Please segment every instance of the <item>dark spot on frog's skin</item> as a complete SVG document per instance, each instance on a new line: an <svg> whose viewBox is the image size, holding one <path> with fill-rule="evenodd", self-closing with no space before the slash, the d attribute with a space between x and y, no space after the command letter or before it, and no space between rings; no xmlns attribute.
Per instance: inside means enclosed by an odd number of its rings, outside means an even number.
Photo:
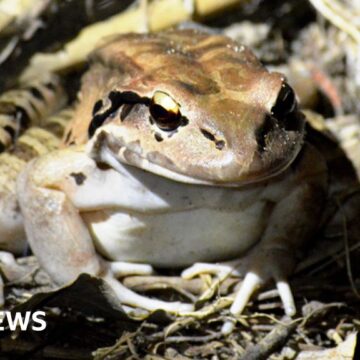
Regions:
<svg viewBox="0 0 360 360"><path fill-rule="evenodd" d="M31 94L37 99L43 101L44 101L44 97L42 93L41 94L40 90L35 87L29 87L28 89Z"/></svg>
<svg viewBox="0 0 360 360"><path fill-rule="evenodd" d="M189 124L189 120L185 117L184 116L181 118L181 122L180 126L187 126Z"/></svg>
<svg viewBox="0 0 360 360"><path fill-rule="evenodd" d="M97 163L97 168L101 170L106 171L112 169L110 168L112 167L107 164L102 162L98 162L100 163Z"/></svg>
<svg viewBox="0 0 360 360"><path fill-rule="evenodd" d="M5 146L0 140L0 153L4 151L6 147Z"/></svg>
<svg viewBox="0 0 360 360"><path fill-rule="evenodd" d="M79 172L80 173L72 173L69 175L73 177L75 181L78 186L82 185L86 179L86 177L83 173Z"/></svg>
<svg viewBox="0 0 360 360"><path fill-rule="evenodd" d="M225 145L225 141L224 140L220 140L216 139L216 138L213 134L208 131L204 129L200 129L201 132L204 136L206 138L209 140L214 142L215 144L216 149L221 150L223 149Z"/></svg>
<svg viewBox="0 0 360 360"><path fill-rule="evenodd" d="M94 105L92 112L92 114L94 117L96 113L103 107L103 103L102 100L98 100Z"/></svg>
<svg viewBox="0 0 360 360"><path fill-rule="evenodd" d="M156 140L156 141L160 142L163 141L163 137L160 135L162 134L156 133L155 132L154 136Z"/></svg>
<svg viewBox="0 0 360 360"><path fill-rule="evenodd" d="M49 82L43 85L45 86L45 87L52 91L55 91L56 89L55 85L53 83Z"/></svg>
<svg viewBox="0 0 360 360"><path fill-rule="evenodd" d="M95 113L91 121L89 126L88 133L89 138L91 138L99 127L103 125L107 118L116 116L118 109L125 104L133 104L131 105L139 104L143 104L148 106L150 101L148 98L141 97L133 92L127 91L123 92L115 91L111 91L108 96L111 105L104 111L100 113Z"/></svg>
<svg viewBox="0 0 360 360"><path fill-rule="evenodd" d="M215 141L215 136L206 130L204 129L200 129L200 130L205 137L211 141Z"/></svg>
<svg viewBox="0 0 360 360"><path fill-rule="evenodd" d="M124 121L126 118L130 113L134 106L133 104L124 104L121 108L120 117L121 121Z"/></svg>
<svg viewBox="0 0 360 360"><path fill-rule="evenodd" d="M218 150L222 150L224 147L225 146L225 142L222 140L217 140L216 142L215 140L215 145Z"/></svg>

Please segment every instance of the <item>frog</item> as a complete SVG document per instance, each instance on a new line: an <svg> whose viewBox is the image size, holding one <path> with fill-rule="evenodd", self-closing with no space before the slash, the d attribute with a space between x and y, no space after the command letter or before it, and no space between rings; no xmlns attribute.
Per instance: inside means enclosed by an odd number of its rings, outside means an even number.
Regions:
<svg viewBox="0 0 360 360"><path fill-rule="evenodd" d="M101 278L111 289L121 304L153 311L159 309L180 315L193 312L195 304L177 301L163 301L138 294L122 285L121 277L130 274L152 274L155 268L182 269L183 278L191 278L206 272L221 279L231 275L242 276L243 280L230 307L230 313L235 317L242 313L257 289L269 281L275 281L286 315L293 316L296 311L294 298L289 282L289 278L306 245L316 230L327 193L327 166L320 152L305 139L305 117L299 109L294 92L282 74L268 71L248 48L220 34L211 34L195 29L173 29L151 34L121 34L104 40L90 56L89 67L83 78L74 115L66 132L60 149L32 160L18 176L16 191L28 242L42 267L59 287L72 282L83 272Z"/></svg>

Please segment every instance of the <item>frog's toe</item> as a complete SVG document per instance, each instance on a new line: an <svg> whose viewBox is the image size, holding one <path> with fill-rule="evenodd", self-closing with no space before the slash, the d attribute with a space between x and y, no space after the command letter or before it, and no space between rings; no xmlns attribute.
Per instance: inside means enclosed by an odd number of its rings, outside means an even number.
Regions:
<svg viewBox="0 0 360 360"><path fill-rule="evenodd" d="M241 314L245 308L254 292L267 281L271 279L275 281L280 297L282 301L285 313L289 316L295 315L296 311L294 298L289 284L286 277L291 273L293 266L293 258L289 255L287 251L280 249L265 249L259 250L247 259L242 265L246 266L247 270L241 269L245 275L240 287L235 296L234 302L230 308L230 313L235 316ZM233 325L230 321L224 324L222 331L225 335L232 331Z"/></svg>
<svg viewBox="0 0 360 360"><path fill-rule="evenodd" d="M151 311L162 309L170 313L176 313L176 314L193 311L194 309L192 304L177 302L168 302L150 298L136 293L133 291L125 287L117 278L130 275L149 275L153 273L153 268L151 265L143 264L130 263L118 261L109 262L109 271L105 279L112 288L122 304Z"/></svg>
<svg viewBox="0 0 360 360"><path fill-rule="evenodd" d="M219 279L223 279L230 275L234 270L234 267L230 265L221 264L201 263L195 263L195 264L188 268L184 270L181 274L182 278L186 279L190 279L194 277L198 276L202 274L209 274L216 275Z"/></svg>
<svg viewBox="0 0 360 360"><path fill-rule="evenodd" d="M243 311L252 294L263 284L269 280L274 280L284 307L285 313L290 316L295 315L295 303L287 278L292 272L295 262L293 256L288 250L279 248L267 248L265 249L256 249L246 260L241 271L245 276L234 302L230 310L232 314L237 315Z"/></svg>
<svg viewBox="0 0 360 360"><path fill-rule="evenodd" d="M248 272L245 277L230 309L230 311L234 316L241 314L249 301L252 294L265 282L264 278L260 275L253 272ZM282 278L275 278L276 285L279 293L279 295L282 301L285 312L288 316L293 316L296 312L295 304L294 300L290 286L288 282Z"/></svg>
<svg viewBox="0 0 360 360"><path fill-rule="evenodd" d="M113 273L115 277L121 277L131 275L149 275L153 274L154 270L152 266L147 264L128 263L128 262L115 261L109 263L111 272Z"/></svg>
<svg viewBox="0 0 360 360"><path fill-rule="evenodd" d="M242 283L240 288L235 296L234 302L230 308L230 313L235 316L237 316L242 313L249 301L254 292L262 285L264 281L262 277L252 272L248 272L245 277ZM290 286L288 282L282 278L275 279L277 288L282 302L284 307L285 313L289 316L294 316L296 312L295 302ZM228 335L233 331L234 327L234 322L229 320L225 322L221 330L224 335Z"/></svg>
<svg viewBox="0 0 360 360"><path fill-rule="evenodd" d="M279 294L279 295L282 301L284 309L286 314L291 317L295 315L296 313L296 308L294 298L292 293L291 288L287 280L279 279L276 280L276 284Z"/></svg>
<svg viewBox="0 0 360 360"><path fill-rule="evenodd" d="M264 278L260 275L253 272L248 272L245 277L236 295L233 303L230 309L230 313L235 316L241 314L245 308L254 292L262 285L267 277ZM289 316L294 316L296 312L295 301L288 281L281 277L274 277L279 294L282 301L285 312ZM222 333L226 335L227 334L231 333L234 327L234 323L231 321L226 321L222 328Z"/></svg>
<svg viewBox="0 0 360 360"><path fill-rule="evenodd" d="M160 310L164 310L170 313L179 314L190 312L194 310L193 304L178 302L168 302L160 300L154 299L138 294L124 286L120 281L116 279L112 273L108 273L104 278L110 286L115 293L121 304L125 304L130 306L144 309L150 311Z"/></svg>

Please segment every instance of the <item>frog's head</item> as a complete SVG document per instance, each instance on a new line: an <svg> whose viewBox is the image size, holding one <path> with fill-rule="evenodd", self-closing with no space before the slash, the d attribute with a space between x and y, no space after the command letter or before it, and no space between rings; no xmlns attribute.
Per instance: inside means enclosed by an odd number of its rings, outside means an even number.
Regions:
<svg viewBox="0 0 360 360"><path fill-rule="evenodd" d="M133 35L122 36L102 47L97 54L103 65L114 67L121 60L126 61L130 76L124 76L111 89L104 98L95 103L89 133L91 139L89 147L93 156L113 166L120 161L175 180L184 182L228 186L236 186L262 180L281 172L293 161L301 148L304 132L304 118L298 110L294 93L281 74L268 72L248 49L222 36L213 36L191 31L173 31L155 35Z"/></svg>

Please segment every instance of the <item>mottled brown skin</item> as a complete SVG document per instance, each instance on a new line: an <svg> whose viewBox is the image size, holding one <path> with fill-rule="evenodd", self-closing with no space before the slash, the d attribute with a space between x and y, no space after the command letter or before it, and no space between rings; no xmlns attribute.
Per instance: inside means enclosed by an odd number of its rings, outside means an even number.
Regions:
<svg viewBox="0 0 360 360"><path fill-rule="evenodd" d="M208 35L194 30L180 31L175 30L153 35L135 34L117 36L98 49L92 56L93 65L83 79L81 102L67 142L79 144L88 141L88 131L93 114L94 104L101 99L104 105L96 113L104 112L111 104L109 92L132 92L142 98L151 99L155 91L160 90L170 95L179 104L181 113L188 123L173 132L162 131L145 118L149 118L148 106L138 105L137 111L132 111L123 121L115 111L113 119L106 120L124 128L121 139L117 139L118 147L129 149L121 160L142 168L140 157L181 174L206 182L220 184L242 184L261 180L282 170L292 161L300 149L303 132L301 114L293 122L293 130L286 131L281 123L284 119L277 119L260 146L258 141L267 120L265 115L270 114L285 80L281 74L270 73L263 67L250 50L223 36ZM212 139L204 136L204 132L211 135ZM216 146L220 141L221 147Z"/></svg>

